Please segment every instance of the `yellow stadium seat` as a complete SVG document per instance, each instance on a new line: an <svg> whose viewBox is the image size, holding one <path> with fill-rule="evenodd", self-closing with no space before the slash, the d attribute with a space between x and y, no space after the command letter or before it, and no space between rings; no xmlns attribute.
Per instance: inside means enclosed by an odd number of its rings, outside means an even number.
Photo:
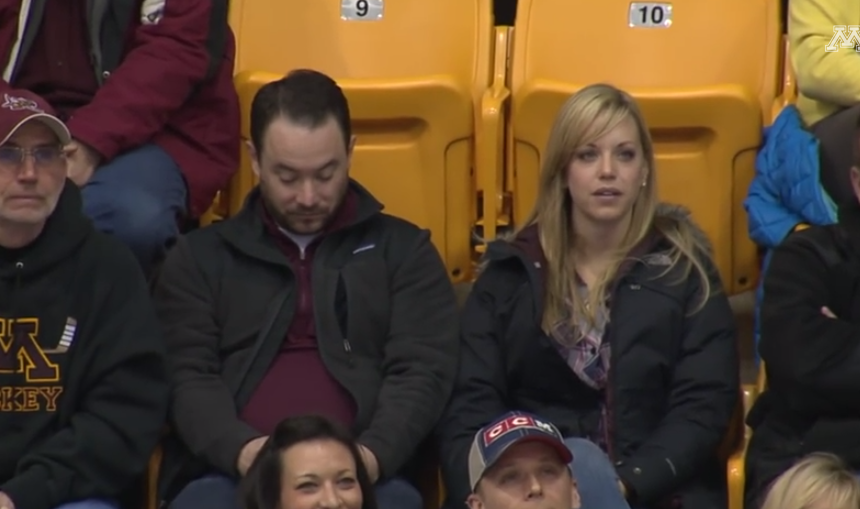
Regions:
<svg viewBox="0 0 860 509"><path fill-rule="evenodd" d="M754 172L754 161L764 123L770 123L774 101L779 92L781 40L779 0L727 0L716 2L677 0L669 4L641 4L621 2L587 2L583 0L519 0L510 68L511 106L508 171L514 194L514 222L524 219L536 198L539 166L553 118L564 101L577 90L595 82L607 82L630 92L637 100L651 129L657 154L659 190L663 200L687 205L714 243L716 260L728 292L734 294L754 288L758 271L757 247L748 239L743 201ZM642 14L652 21L671 22L670 26L647 28L633 26Z"/></svg>
<svg viewBox="0 0 860 509"><path fill-rule="evenodd" d="M163 457L163 450L160 443L151 456L147 467L146 478L146 492L143 509L158 509L160 505L158 494L158 480L161 464Z"/></svg>
<svg viewBox="0 0 860 509"><path fill-rule="evenodd" d="M743 424L743 431L742 440L739 444L736 451L729 457L727 468L727 473L729 493L729 504L728 509L744 509L745 455L746 451L752 431L749 427ZM757 385L743 385L743 418L745 419L749 411L752 407L759 393Z"/></svg>
<svg viewBox="0 0 860 509"><path fill-rule="evenodd" d="M506 192L505 157L506 115L510 97L510 91L507 85L508 69L512 29L508 27L495 27L493 79L489 89L482 98L481 109L481 121L477 124L476 135L477 165L476 186L480 204L476 232L480 235L476 247L477 252L483 252L487 242L496 238L500 230L512 227L511 202L511 194Z"/></svg>
<svg viewBox="0 0 860 509"><path fill-rule="evenodd" d="M442 504L444 504L447 496L446 488L445 488L443 476L441 469L437 472L437 486L438 486L437 490L439 502L439 506L437 507L442 507Z"/></svg>
<svg viewBox="0 0 860 509"><path fill-rule="evenodd" d="M760 361L759 370L757 375L756 390L756 395L762 394L767 388L767 381L765 365L764 361ZM801 228L794 231L799 231L806 228Z"/></svg>
<svg viewBox="0 0 860 509"><path fill-rule="evenodd" d="M145 476L145 496L143 502L143 509L158 509L160 505L158 494L158 482L160 473L160 469L163 458L163 450L162 443L159 442L150 457ZM162 439L171 432L166 425L162 431Z"/></svg>
<svg viewBox="0 0 860 509"><path fill-rule="evenodd" d="M752 430L748 426L744 426L744 440L742 449L731 457L728 464L729 509L743 509L745 474L745 456L747 447L752 434ZM743 394L744 416L748 414L757 399L766 389L766 374L764 362L762 361L759 366L756 385L743 385Z"/></svg>
<svg viewBox="0 0 860 509"><path fill-rule="evenodd" d="M455 282L468 280L472 271L472 228L478 222L476 181L491 181L482 177L487 171L500 174L503 129L501 105L504 101L504 57L497 61L494 55L496 45L507 46L507 28L494 32L491 0L412 2L377 0L313 1L278 0L232 0L231 23L239 41L236 83L243 113L242 135L249 137L249 107L258 88L297 68L312 68L327 73L338 81L348 98L357 140L351 174L385 204L387 212L429 228ZM228 213L234 214L254 182L247 153L229 194ZM342 19L342 4L367 11L368 5L383 5L381 19L353 21ZM482 171L481 157L492 166ZM491 87L494 80L502 80L499 86Z"/></svg>
<svg viewBox="0 0 860 509"><path fill-rule="evenodd" d="M778 100L777 106L775 104L774 118L777 116L782 107L796 103L797 97L797 86L795 72L791 64L790 51L790 44L787 36L783 36L783 59L782 94ZM779 112L775 109L779 106Z"/></svg>

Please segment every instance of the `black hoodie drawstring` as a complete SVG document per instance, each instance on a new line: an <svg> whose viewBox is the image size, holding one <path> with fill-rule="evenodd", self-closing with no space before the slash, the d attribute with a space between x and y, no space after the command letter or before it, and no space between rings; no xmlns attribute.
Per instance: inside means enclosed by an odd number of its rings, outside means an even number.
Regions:
<svg viewBox="0 0 860 509"><path fill-rule="evenodd" d="M10 318L15 322L18 316L17 299L21 284L21 278L24 266L23 261L17 261L15 264L15 275L11 299L11 303L10 308L11 314Z"/></svg>

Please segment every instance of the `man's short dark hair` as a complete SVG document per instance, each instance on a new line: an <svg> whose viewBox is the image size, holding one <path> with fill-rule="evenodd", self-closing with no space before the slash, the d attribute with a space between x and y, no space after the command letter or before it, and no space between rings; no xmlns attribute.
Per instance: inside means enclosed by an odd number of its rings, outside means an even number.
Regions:
<svg viewBox="0 0 860 509"><path fill-rule="evenodd" d="M294 123L314 129L332 118L336 121L343 134L345 145L349 146L351 135L350 115L347 100L341 89L333 79L318 71L307 69L298 69L291 72L281 79L262 86L254 97L251 108L250 127L251 140L259 154L262 149L263 138L268 127L277 117L283 117Z"/></svg>

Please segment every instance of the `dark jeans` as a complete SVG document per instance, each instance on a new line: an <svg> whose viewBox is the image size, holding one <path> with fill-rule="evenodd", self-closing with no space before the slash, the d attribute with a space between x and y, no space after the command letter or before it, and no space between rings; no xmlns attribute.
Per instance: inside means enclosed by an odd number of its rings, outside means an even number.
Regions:
<svg viewBox="0 0 860 509"><path fill-rule="evenodd" d="M185 213L187 192L185 183L178 166L169 155L156 145L148 144L120 155L97 169L90 180L82 189L85 214L90 217L98 230L115 236L128 245L138 259L145 273L150 274L154 265L162 256L167 246L179 233L179 220Z"/></svg>
<svg viewBox="0 0 860 509"><path fill-rule="evenodd" d="M583 438L567 438L565 443L574 456L571 465L573 474L577 481L577 486L581 500L581 509L631 509L621 492L616 472L609 458L597 445Z"/></svg>

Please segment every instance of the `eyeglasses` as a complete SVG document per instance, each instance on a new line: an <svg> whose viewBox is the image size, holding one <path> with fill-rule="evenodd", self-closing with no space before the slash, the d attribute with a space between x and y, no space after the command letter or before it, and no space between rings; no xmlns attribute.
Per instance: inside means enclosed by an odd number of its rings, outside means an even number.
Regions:
<svg viewBox="0 0 860 509"><path fill-rule="evenodd" d="M50 166L59 162L63 156L63 149L59 146L50 145L46 146L41 146L29 149L10 145L0 146L0 169L11 170L15 170L19 168L23 165L25 159L28 155L32 157L34 162L37 167L43 167Z"/></svg>

